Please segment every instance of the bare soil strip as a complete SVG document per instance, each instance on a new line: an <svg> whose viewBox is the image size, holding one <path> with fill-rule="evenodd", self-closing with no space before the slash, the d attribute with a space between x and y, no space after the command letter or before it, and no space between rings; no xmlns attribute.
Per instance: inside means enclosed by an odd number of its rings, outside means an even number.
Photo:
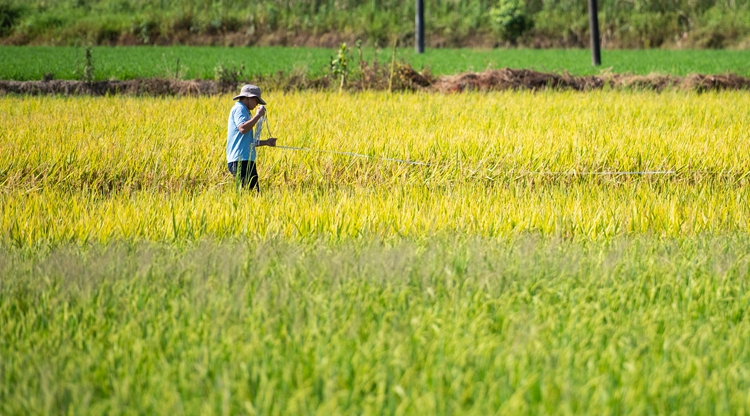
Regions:
<svg viewBox="0 0 750 416"><path fill-rule="evenodd" d="M353 91L369 90L422 91L444 93L458 93L466 91L540 90L548 89L587 91L605 88L618 89L640 89L660 91L674 89L703 92L722 90L750 90L750 78L732 74L714 75L692 74L684 77L655 74L644 76L621 74L607 74L592 76L574 76L569 74L545 73L529 70L507 68L476 73L470 72L456 75L435 77L418 72L406 64L390 75L376 77L366 76L347 82L345 89ZM138 79L123 81L116 80L91 82L64 80L34 81L0 81L0 95L12 94L29 95L131 95L170 96L212 95L236 91L239 84L204 80ZM316 90L337 88L339 82L328 76L313 79L297 75L260 78L253 80L270 89L291 90Z"/></svg>
<svg viewBox="0 0 750 416"><path fill-rule="evenodd" d="M608 74L593 76L574 76L567 74L544 73L528 70L518 70L506 68L498 70L492 70L479 73L466 73L453 76L440 77L430 85L431 89L441 92L458 92L470 90L487 91L512 89L517 90L527 89L532 90L551 89L571 89L581 91L594 90L603 88L624 89L646 89L660 91L667 89L676 89L700 91L721 90L733 90L750 89L750 78L742 77L734 74L714 75L692 74L684 77L654 74L643 76L623 74Z"/></svg>

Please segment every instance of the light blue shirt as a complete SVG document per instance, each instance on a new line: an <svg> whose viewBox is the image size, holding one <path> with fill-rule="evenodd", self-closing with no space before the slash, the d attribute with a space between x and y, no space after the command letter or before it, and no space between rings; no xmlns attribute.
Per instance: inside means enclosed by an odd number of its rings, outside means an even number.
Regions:
<svg viewBox="0 0 750 416"><path fill-rule="evenodd" d="M236 102L230 112L228 119L227 142L226 154L228 163L239 161L249 160L254 162L256 158L255 146L253 146L254 137L252 129L244 134L240 132L238 126L246 122L252 118L246 106L240 102Z"/></svg>

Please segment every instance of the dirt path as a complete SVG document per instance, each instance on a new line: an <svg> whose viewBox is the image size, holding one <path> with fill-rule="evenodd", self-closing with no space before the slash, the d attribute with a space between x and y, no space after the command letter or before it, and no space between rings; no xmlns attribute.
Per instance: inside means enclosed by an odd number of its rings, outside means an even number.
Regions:
<svg viewBox="0 0 750 416"><path fill-rule="evenodd" d="M407 65L399 68L394 74L383 79L355 80L348 83L346 89L356 91L367 89L374 90L416 90L441 93L458 93L466 91L481 91L567 89L586 91L605 88L620 89L642 89L660 91L667 89L674 89L698 91L729 90L750 90L750 78L732 74L714 75L692 74L684 77L654 74L646 76L619 74L610 74L591 76L575 76L567 74L545 73L521 69L503 69L436 77L419 73ZM0 81L0 95L12 94L31 95L134 95L167 96L208 95L235 92L239 85L205 80L137 79L139 80L86 82L65 80L35 81ZM272 90L319 90L336 88L337 81L328 76L313 79L276 76L272 78L253 80Z"/></svg>

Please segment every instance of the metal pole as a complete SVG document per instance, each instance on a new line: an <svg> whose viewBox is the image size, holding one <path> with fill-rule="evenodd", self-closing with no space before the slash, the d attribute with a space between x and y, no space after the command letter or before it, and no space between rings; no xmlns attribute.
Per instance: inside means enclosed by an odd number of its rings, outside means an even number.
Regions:
<svg viewBox="0 0 750 416"><path fill-rule="evenodd" d="M597 0L588 0L591 40L592 63L595 67L601 65L600 45L600 41L598 19L598 15Z"/></svg>
<svg viewBox="0 0 750 416"><path fill-rule="evenodd" d="M415 33L415 51L420 54L424 52L424 0L416 0Z"/></svg>

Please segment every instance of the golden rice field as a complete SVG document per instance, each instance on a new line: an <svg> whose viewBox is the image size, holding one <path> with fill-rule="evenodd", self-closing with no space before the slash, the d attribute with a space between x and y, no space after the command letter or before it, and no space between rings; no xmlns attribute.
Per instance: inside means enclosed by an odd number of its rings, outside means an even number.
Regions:
<svg viewBox="0 0 750 416"><path fill-rule="evenodd" d="M203 238L310 238L339 241L353 238L428 237L444 233L491 237L528 233L595 239L635 233L675 237L706 233L749 232L748 183L750 158L750 97L743 93L704 94L631 92L437 95L368 93L354 96L319 92L270 96L269 121L279 144L429 162L429 167L331 154L260 148L259 165L263 191L260 197L236 191L226 168L224 153L229 97L181 99L143 98L3 98L0 122L3 134L0 175L3 243L21 246L66 243L195 240ZM605 171L675 171L660 175L577 175L573 173Z"/></svg>
<svg viewBox="0 0 750 416"><path fill-rule="evenodd" d="M750 94L743 92L706 93L628 91L570 92L463 93L458 95L312 92L268 94L268 118L279 145L316 149L322 152L263 147L257 151L262 194L238 189L225 168L226 122L232 96L184 98L1 97L0 106L0 414L666 414L749 414L750 402ZM380 158L420 161L429 165L406 164ZM371 157L354 157L328 151L351 152Z"/></svg>

